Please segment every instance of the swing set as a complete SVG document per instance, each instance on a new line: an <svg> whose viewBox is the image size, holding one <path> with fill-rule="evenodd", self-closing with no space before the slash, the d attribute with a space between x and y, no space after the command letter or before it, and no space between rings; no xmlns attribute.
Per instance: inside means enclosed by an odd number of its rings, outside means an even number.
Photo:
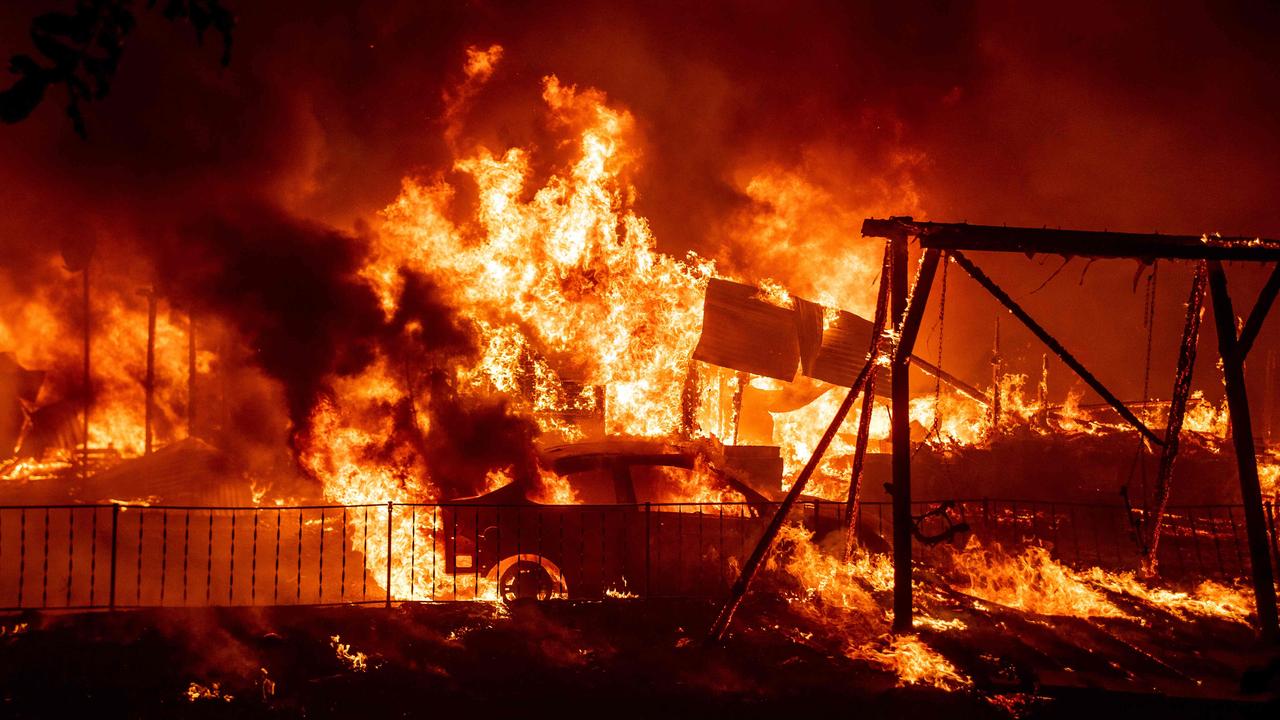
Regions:
<svg viewBox="0 0 1280 720"><path fill-rule="evenodd" d="M1258 633L1269 642L1279 641L1275 582L1267 535L1243 365L1280 289L1280 241L1244 237L1160 235L925 222L906 217L864 220L861 235L887 241L869 355L827 429L744 567L711 631L709 642L722 639L756 572L766 558L784 521L860 393L863 398L845 519L849 524L845 555L852 549L877 365L882 353L889 355L890 391L894 590L893 631L908 632L912 629L912 541L919 540L918 518L911 516L911 455L908 371L926 305L939 266L944 260L939 323L944 319L947 266L954 262L1070 368L1137 433L1144 453L1147 448L1160 451L1154 497L1142 513L1130 510L1147 573L1156 573L1156 554L1189 396L1205 296L1211 296L1244 511ZM966 255L970 252L1020 253L1029 257L1039 254L1114 260L1127 259L1153 265L1161 259L1195 263L1165 429L1161 434L1149 427L1066 348ZM1273 270L1238 333L1224 262L1273 263ZM1149 279L1144 320L1149 332L1144 396L1148 393L1155 273ZM924 250L914 283L907 284L908 240L914 236ZM897 345L886 349L886 335L897 338ZM889 318L893 319L893 333L886 333ZM998 401L995 387L990 405Z"/></svg>

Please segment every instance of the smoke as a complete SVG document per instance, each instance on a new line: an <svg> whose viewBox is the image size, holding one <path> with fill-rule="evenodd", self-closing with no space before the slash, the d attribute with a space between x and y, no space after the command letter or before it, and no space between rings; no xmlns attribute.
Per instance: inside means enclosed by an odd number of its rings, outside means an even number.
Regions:
<svg viewBox="0 0 1280 720"><path fill-rule="evenodd" d="M333 380L361 371L381 353L403 367L432 352L437 368L470 352L471 340L424 278L409 278L397 316L388 318L358 273L378 211L396 196L403 176L444 173L465 206L470 181L451 167L450 145L543 146L543 166L555 166L554 130L535 118L542 75L600 89L637 118L641 155L635 205L667 252L698 251L749 277L776 277L800 293L864 312L880 248L857 233L863 216L908 213L944 220L1142 230L1280 233L1275 174L1276 50L1267 38L1276 10L1267 4L1087 4L1065 13L1021 3L711 3L477 3L449 7L398 1L359 3L234 3L239 22L232 65L221 70L216 47L199 48L155 14L144 12L110 97L85 108L90 140L76 139L54 96L29 121L0 129L0 180L7 208L0 216L0 298L10 323L35 302L49 308L60 353L30 352L18 361L52 371L51 382L64 395L75 387L76 276L63 268L58 249L70 238L93 238L99 282L134 314L142 309L135 288L155 284L174 307L193 307L230 327L239 347L220 356L260 370L278 390L246 383L233 415L249 436L288 421L297 430ZM1029 293L1055 265L1031 268L1016 258L991 262L992 269L1123 395L1135 396L1141 383L1132 361L1146 349L1130 267L1090 270L1082 290L1078 265L1034 297ZM962 282L951 284L945 352L949 369L979 383L984 379L994 306ZM414 438L439 464L454 467L472 449L514 464L497 438L518 441L527 431L493 408L480 412L455 444ZM458 86L466 46L503 46L502 65L456 118L442 89ZM1162 274L1155 365L1172 368L1183 278ZM23 52L27 22L51 2L25 0L0 11L0 49ZM1011 369L1039 367L1039 349L1006 323L1002 349ZM461 408L432 392L432 412L465 428ZM1243 298L1261 280L1239 268ZM281 417L266 411L276 393L284 397ZM1216 378L1204 371L1198 384L1216 394ZM1115 326L1099 343L1099 313ZM21 351L25 341L10 332L3 340ZM926 354L936 348L937 331L923 339ZM1261 351L1275 344L1270 331L1258 340Z"/></svg>

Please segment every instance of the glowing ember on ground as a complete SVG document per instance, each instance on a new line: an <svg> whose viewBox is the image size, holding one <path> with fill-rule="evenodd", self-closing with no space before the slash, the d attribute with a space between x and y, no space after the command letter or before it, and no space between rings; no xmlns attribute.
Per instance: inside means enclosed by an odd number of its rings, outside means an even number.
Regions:
<svg viewBox="0 0 1280 720"><path fill-rule="evenodd" d="M365 653L357 651L352 651L351 647L349 643L342 643L340 636L335 635L330 638L331 645L338 659L353 672L364 672L368 666L368 658Z"/></svg>

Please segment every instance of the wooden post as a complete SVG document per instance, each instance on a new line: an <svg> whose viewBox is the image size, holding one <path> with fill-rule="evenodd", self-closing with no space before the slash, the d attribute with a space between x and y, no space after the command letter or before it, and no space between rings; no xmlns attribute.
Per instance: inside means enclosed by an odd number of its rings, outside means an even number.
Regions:
<svg viewBox="0 0 1280 720"><path fill-rule="evenodd" d="M144 383L145 400L144 423L144 454L151 454L153 447L154 392L155 376L155 336L157 309L157 300L154 288L139 292L147 297L148 303L148 326L146 356L146 367Z"/></svg>
<svg viewBox="0 0 1280 720"><path fill-rule="evenodd" d="M989 426L992 437L998 434L1001 416L1002 357L1000 353L1000 319L998 314L994 322L993 344L990 359L990 363L992 367L992 384L990 412L991 416Z"/></svg>
<svg viewBox="0 0 1280 720"><path fill-rule="evenodd" d="M1225 273L1220 262L1212 259L1209 263L1209 280L1223 372L1242 496L1259 630L1264 639L1273 642L1280 638L1280 630L1277 626L1276 595L1257 469L1257 464L1243 368L1244 358L1237 340L1235 319Z"/></svg>
<svg viewBox="0 0 1280 720"><path fill-rule="evenodd" d="M747 561L724 606L714 622L708 637L708 643L718 642L723 638L757 571L769 553L780 529L848 414L854 401L865 386L875 362L874 355L862 367L828 427L816 445L811 457L795 480ZM910 357L939 258L939 251L929 249L922 260L910 308L906 308L905 270L893 274L895 281L901 280L896 291L902 294L903 317L898 348L893 359L896 377L905 380ZM910 555L911 521L908 495L906 530L908 544L901 547L895 542L895 558L904 553L907 560L906 589L898 585L899 579L895 567L895 611L899 595L904 594L907 602L906 623L910 627ZM901 250L903 257L894 256L895 267L905 265L906 238L902 238ZM897 416L909 422L909 408ZM909 435L904 458L909 464ZM902 614L895 613L895 626ZM895 492L895 511L898 504ZM900 477L895 473L895 484ZM909 475L906 486L909 493ZM895 537L899 529L895 525Z"/></svg>
<svg viewBox="0 0 1280 720"><path fill-rule="evenodd" d="M910 461L911 457L909 364L940 257L938 249L926 249L912 290L908 288L906 279L907 237L892 238L892 283L890 289L890 314L898 323L898 344L891 362L891 416L894 583L893 632L910 632L912 628L912 554L913 522L911 511Z"/></svg>
<svg viewBox="0 0 1280 720"><path fill-rule="evenodd" d="M1162 449L1154 499L1154 507L1144 521L1142 543L1144 551L1144 572L1155 575L1158 571L1158 546L1163 515L1170 496L1172 474L1179 448L1179 438L1191 389L1191 382L1196 356L1207 276L1206 263L1200 262L1193 277L1187 308L1165 435L1165 444Z"/></svg>
<svg viewBox="0 0 1280 720"><path fill-rule="evenodd" d="M738 372L734 378L735 386L732 402L732 421L733 425L732 436L732 444L736 446L739 442L743 397L745 389L750 380L750 374L743 372Z"/></svg>
<svg viewBox="0 0 1280 720"><path fill-rule="evenodd" d="M857 530L860 518L860 492L869 440L870 424L875 402L875 384L879 354L888 314L888 284L892 269L892 247L886 243L881 272L881 281L872 326L872 335L868 352L868 360L872 365L863 394L845 511L846 534L843 558L847 563L857 542Z"/></svg>
<svg viewBox="0 0 1280 720"><path fill-rule="evenodd" d="M194 437L196 397L196 376L197 372L196 359L196 339L194 317L194 311L191 310L188 317L188 371L187 424L188 437Z"/></svg>
<svg viewBox="0 0 1280 720"><path fill-rule="evenodd" d="M780 529L846 417L871 370L872 362L868 361L858 375L824 434L819 440L809 460L787 493L743 567L739 577L731 589L729 597L713 624L707 638L708 643L718 643L724 636L758 569L764 562Z"/></svg>
<svg viewBox="0 0 1280 720"><path fill-rule="evenodd" d="M1266 354L1264 388L1264 427L1263 438L1264 446L1270 446L1273 435L1272 431L1274 414L1273 400L1274 396L1274 384L1275 356L1274 351L1268 350Z"/></svg>
<svg viewBox="0 0 1280 720"><path fill-rule="evenodd" d="M905 360L909 358L911 347L900 345L891 366L891 412L893 555L894 580L892 628L894 632L908 632L912 629L911 502L910 473L910 405L909 368ZM890 316L899 332L900 343L905 339L905 318L908 298L907 275L908 248L906 235L899 235L891 240Z"/></svg>
<svg viewBox="0 0 1280 720"><path fill-rule="evenodd" d="M90 292L90 262L86 260L83 272L83 319L84 323L83 344L83 389L84 397L83 416L82 477L87 478L89 462L89 437L91 398L92 398L90 353L91 349L91 315Z"/></svg>

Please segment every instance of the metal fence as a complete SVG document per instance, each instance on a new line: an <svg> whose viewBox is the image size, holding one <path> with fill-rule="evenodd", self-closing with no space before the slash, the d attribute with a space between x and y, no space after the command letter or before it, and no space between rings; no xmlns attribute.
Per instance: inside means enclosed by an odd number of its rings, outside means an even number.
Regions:
<svg viewBox="0 0 1280 720"><path fill-rule="evenodd" d="M727 591L777 506L720 503L543 506L538 505L390 504L233 508L90 505L0 507L0 609L93 609L137 607L356 604L499 599L532 571L544 596L586 599L605 597L720 597ZM1066 564L1122 569L1136 568L1140 557L1126 509L1121 506L977 499L956 501L947 522L937 515L921 524L921 533L932 533L929 523L964 522L978 538L1010 547L1039 542ZM1175 577L1242 577L1250 571L1240 506L1204 505L1169 508L1159 549L1162 572ZM835 502L807 502L796 505L792 519L823 539L840 536L845 506ZM862 504L862 527L870 536L892 537L891 508L883 502ZM916 544L916 557L926 564L936 558L943 545ZM1273 554L1277 543L1275 508L1266 505ZM936 505L916 503L918 515Z"/></svg>

